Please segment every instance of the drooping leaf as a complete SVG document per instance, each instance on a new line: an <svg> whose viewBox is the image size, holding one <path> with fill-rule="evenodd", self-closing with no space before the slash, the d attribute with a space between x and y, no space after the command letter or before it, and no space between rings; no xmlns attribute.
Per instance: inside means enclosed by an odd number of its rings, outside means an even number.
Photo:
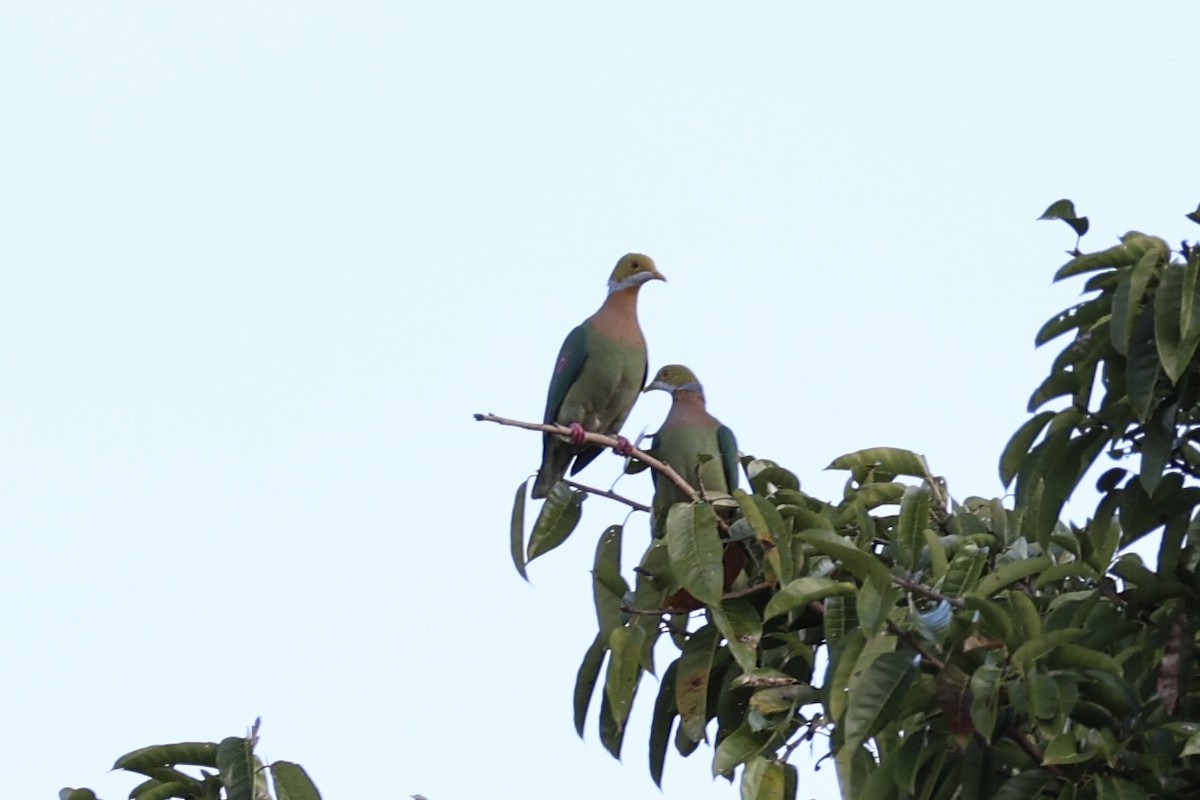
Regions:
<svg viewBox="0 0 1200 800"><path fill-rule="evenodd" d="M774 760L757 754L748 760L742 775L740 793L742 800L787 800L787 777L784 765Z"/></svg>
<svg viewBox="0 0 1200 800"><path fill-rule="evenodd" d="M623 739L627 728L623 725L618 724L611 708L607 693L602 693L601 709L598 722L600 742L612 757L619 760L623 743Z"/></svg>
<svg viewBox="0 0 1200 800"><path fill-rule="evenodd" d="M1110 298L1100 296L1077 304L1056 315L1046 322L1038 332L1035 338L1035 345L1040 346L1049 342L1066 332L1088 326L1095 322L1110 309Z"/></svg>
<svg viewBox="0 0 1200 800"><path fill-rule="evenodd" d="M973 672L970 679L971 699L970 716L977 732L986 741L991 742L996 725L1003 674L1003 670L998 666L984 663Z"/></svg>
<svg viewBox="0 0 1200 800"><path fill-rule="evenodd" d="M574 691L574 722L577 733L582 739L587 713L607 650L606 640L598 634L586 652L578 671Z"/></svg>
<svg viewBox="0 0 1200 800"><path fill-rule="evenodd" d="M743 724L726 737L717 745L712 768L713 776L730 774L734 768L760 753L771 740L771 731L755 731L747 724Z"/></svg>
<svg viewBox="0 0 1200 800"><path fill-rule="evenodd" d="M708 605L720 605L724 585L723 548L719 537L716 514L709 504L676 503L668 511L666 526L666 538L671 568L679 583L697 599Z"/></svg>
<svg viewBox="0 0 1200 800"><path fill-rule="evenodd" d="M251 741L243 737L228 737L219 743L217 751L217 765L226 794L227 800L255 800L255 765Z"/></svg>
<svg viewBox="0 0 1200 800"><path fill-rule="evenodd" d="M845 734L844 747L856 748L880 729L900 703L914 676L913 655L909 652L901 650L880 655L871 664L858 681L854 691L849 695L844 722Z"/></svg>
<svg viewBox="0 0 1200 800"><path fill-rule="evenodd" d="M856 588L853 584L846 583L845 588L846 595L827 595L824 599L824 614L823 625L826 641L830 647L836 646L847 632L858 628L858 624L854 599ZM772 597L772 601L782 593L778 593ZM772 608L769 601L768 612ZM768 618L773 615L765 614ZM804 603L810 602L804 599Z"/></svg>
<svg viewBox="0 0 1200 800"><path fill-rule="evenodd" d="M526 564L561 545L575 529L581 516L581 507L587 493L574 489L560 481L551 488L536 520L528 543Z"/></svg>
<svg viewBox="0 0 1200 800"><path fill-rule="evenodd" d="M612 525L602 533L597 543L592 573L593 595L598 624L601 637L606 640L611 632L622 624L622 608L630 589L620 574L622 539L622 525Z"/></svg>
<svg viewBox="0 0 1200 800"><path fill-rule="evenodd" d="M718 606L711 607L709 612L714 623L725 638L733 657L744 671L750 671L757 667L758 646L762 636L762 622L755 607L749 601L742 599L735 599Z"/></svg>
<svg viewBox="0 0 1200 800"><path fill-rule="evenodd" d="M1012 662L1019 670L1028 670L1033 661L1045 655L1061 645L1072 643L1082 635L1083 631L1078 628L1065 628L1040 635L1028 640L1015 650L1011 657Z"/></svg>
<svg viewBox="0 0 1200 800"><path fill-rule="evenodd" d="M789 564L785 575L784 562L780 555L776 534L784 531L785 525L777 510L770 502L761 497L748 494L740 489L734 489L733 496L739 506L745 519L751 526L758 541L762 545L767 567L767 578L783 583L790 578L791 569Z"/></svg>
<svg viewBox="0 0 1200 800"><path fill-rule="evenodd" d="M651 777L661 790L666 754L674 721L678 714L676 703L676 677L679 660L672 662L664 672L652 717L649 744L649 760Z"/></svg>
<svg viewBox="0 0 1200 800"><path fill-rule="evenodd" d="M511 516L510 531L510 546L512 558L515 566L521 577L528 581L525 567L524 548L524 513L528 478L519 485L516 492Z"/></svg>
<svg viewBox="0 0 1200 800"><path fill-rule="evenodd" d="M830 719L839 722L844 714L848 698L850 681L856 663L866 644L866 638L861 628L854 628L845 635L836 647L831 649L826 682L828 689L827 711Z"/></svg>
<svg viewBox="0 0 1200 800"><path fill-rule="evenodd" d="M1138 785L1123 778L1096 775L1094 779L1097 800L1150 800L1150 795Z"/></svg>
<svg viewBox="0 0 1200 800"><path fill-rule="evenodd" d="M680 733L692 741L703 741L705 737L704 730L708 718L707 705L713 661L719 639L719 632L714 625L705 625L689 636L684 645L683 651L678 661L679 665L676 680L676 704L681 720Z"/></svg>
<svg viewBox="0 0 1200 800"><path fill-rule="evenodd" d="M1148 419L1153 403L1155 386L1160 370L1160 364L1154 338L1154 320L1153 309L1147 307L1138 316L1133 328L1129 344L1128 364L1125 375L1126 391L1130 402L1140 421Z"/></svg>
<svg viewBox="0 0 1200 800"><path fill-rule="evenodd" d="M929 522L931 502L931 492L928 484L923 482L920 486L909 487L904 494L901 504L900 513L896 528L894 541L898 547L897 560L911 571L917 567L921 550L924 544L924 531Z"/></svg>
<svg viewBox="0 0 1200 800"><path fill-rule="evenodd" d="M872 576L881 584L891 581L885 565L873 555L860 549L849 540L825 530L807 530L796 535L796 539L808 544L839 562L863 581Z"/></svg>
<svg viewBox="0 0 1200 800"><path fill-rule="evenodd" d="M276 800L322 800L315 785L300 764L284 761L276 761L269 765L275 789Z"/></svg>
<svg viewBox="0 0 1200 800"><path fill-rule="evenodd" d="M606 676L605 693L614 724L620 729L624 727L631 709L641 673L641 656L646 632L642 627L617 627L611 631L608 642L610 654Z"/></svg>
<svg viewBox="0 0 1200 800"><path fill-rule="evenodd" d="M879 632L886 624L888 616L904 596L903 590L893 585L890 580L882 581L873 575L864 580L856 596L856 609L860 625L869 638Z"/></svg>

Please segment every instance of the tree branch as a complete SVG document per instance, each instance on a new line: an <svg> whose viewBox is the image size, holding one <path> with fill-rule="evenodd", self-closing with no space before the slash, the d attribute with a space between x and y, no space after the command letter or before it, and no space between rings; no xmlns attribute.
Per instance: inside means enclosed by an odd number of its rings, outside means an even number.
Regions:
<svg viewBox="0 0 1200 800"><path fill-rule="evenodd" d="M576 489L592 494L608 498L625 504L638 511L651 512L651 507L620 495L608 490L599 489L581 484L575 481L564 478L563 483Z"/></svg>
<svg viewBox="0 0 1200 800"><path fill-rule="evenodd" d="M964 608L964 602L959 598L951 597L911 580L897 576L892 576L892 582L901 587L922 595L928 598L949 603L952 606L956 608Z"/></svg>
<svg viewBox="0 0 1200 800"><path fill-rule="evenodd" d="M630 457L635 458L666 477L670 481L693 502L702 502L702 498L694 488L668 464L639 449L631 447ZM473 418L477 421L483 421L568 437L572 434L570 428L565 426L526 422L504 418L491 414L476 413ZM615 437L585 431L584 441L610 448L616 448L619 444Z"/></svg>

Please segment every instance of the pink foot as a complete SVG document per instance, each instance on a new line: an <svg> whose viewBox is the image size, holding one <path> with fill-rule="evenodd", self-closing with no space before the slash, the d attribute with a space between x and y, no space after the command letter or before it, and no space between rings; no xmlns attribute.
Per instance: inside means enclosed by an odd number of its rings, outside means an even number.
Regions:
<svg viewBox="0 0 1200 800"><path fill-rule="evenodd" d="M630 441L621 435L616 435L617 445L612 449L619 455L628 458L632 456L634 447Z"/></svg>
<svg viewBox="0 0 1200 800"><path fill-rule="evenodd" d="M579 422L571 422L568 426L570 430L570 440L572 444L581 445L585 443L586 431Z"/></svg>

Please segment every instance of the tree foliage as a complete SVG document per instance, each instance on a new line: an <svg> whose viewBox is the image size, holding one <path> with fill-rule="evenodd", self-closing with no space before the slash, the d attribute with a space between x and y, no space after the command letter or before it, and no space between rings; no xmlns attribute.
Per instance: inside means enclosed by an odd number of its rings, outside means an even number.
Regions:
<svg viewBox="0 0 1200 800"><path fill-rule="evenodd" d="M294 762L277 761L265 766L254 752L258 739L258 721L247 737L228 737L219 742L186 742L143 747L119 757L112 768L135 774L141 781L129 793L130 800L165 800L170 797L188 800L320 800L320 794L303 768ZM97 800L92 789L67 787L59 792L60 800ZM198 777L184 770L199 771Z"/></svg>
<svg viewBox="0 0 1200 800"><path fill-rule="evenodd" d="M657 675L648 753L651 776L660 785L670 749L687 758L709 745L714 776L739 777L743 799L796 798L798 775L788 758L799 745L827 736L844 797L859 800L1037 800L1127 800L1200 797L1200 670L1194 657L1200 610L1200 448L1200 250L1133 231L1109 249L1072 255L1055 279L1084 279L1084 299L1051 319L1037 332L1036 343L1063 342L1049 374L1029 399L1029 416L998 458L1002 482L1013 487L1012 501L971 496L956 500L920 454L881 447L845 454L829 465L847 476L841 497L818 498L803 491L795 475L771 460L746 456L740 460L751 490L735 492L736 509L696 501L671 507L664 538L650 540L629 576L621 572L626 530L611 524L598 539L592 575L598 631L579 668L574 700L575 725L582 734L599 685L598 731L603 746L619 756L630 711L647 674ZM525 547L524 485L519 489L512 519L513 556L519 570L566 540L579 524L584 493L560 483L543 505ZM1104 455L1114 463L1095 483L1101 500L1083 525L1061 521L1062 509ZM1043 217L1064 220L1081 237L1089 226L1069 201L1058 201ZM1154 532L1161 535L1156 566L1123 549Z"/></svg>

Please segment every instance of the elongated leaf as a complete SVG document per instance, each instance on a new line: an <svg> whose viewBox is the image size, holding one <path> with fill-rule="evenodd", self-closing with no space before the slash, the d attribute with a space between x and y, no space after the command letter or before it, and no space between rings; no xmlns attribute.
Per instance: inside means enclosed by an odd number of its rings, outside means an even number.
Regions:
<svg viewBox="0 0 1200 800"><path fill-rule="evenodd" d="M903 598L905 592L892 584L890 580L881 583L876 577L872 576L865 579L856 596L856 609L860 625L869 637L879 632L886 623L889 614Z"/></svg>
<svg viewBox="0 0 1200 800"><path fill-rule="evenodd" d="M584 734L584 727L587 713L607 650L606 639L601 638L599 633L586 652L578 671L574 692L574 721L577 734L582 738Z"/></svg>
<svg viewBox="0 0 1200 800"><path fill-rule="evenodd" d="M913 655L909 652L902 650L883 654L877 657L858 681L854 691L849 695L844 724L845 736L844 747L856 748L882 728L901 701L914 676Z"/></svg>
<svg viewBox="0 0 1200 800"><path fill-rule="evenodd" d="M1065 628L1034 637L1027 641L1015 650L1011 657L1012 662L1018 669L1027 670L1033 661L1045 655L1061 645L1073 642L1081 636L1083 632L1080 628Z"/></svg>
<svg viewBox="0 0 1200 800"><path fill-rule="evenodd" d="M1130 339L1128 365L1125 375L1126 391L1132 406L1140 421L1148 419L1152 406L1154 395L1154 387L1161 368L1154 339L1154 317L1152 308L1146 308L1138 316Z"/></svg>
<svg viewBox="0 0 1200 800"><path fill-rule="evenodd" d="M623 743L623 738L627 728L622 725L618 725L612 712L607 693L602 693L601 707L598 722L600 742L614 758L619 760Z"/></svg>
<svg viewBox="0 0 1200 800"><path fill-rule="evenodd" d="M834 460L826 469L854 469L860 467L878 467L896 475L905 475L924 478L928 476L928 469L922 456L905 449L881 447L861 450L846 454Z"/></svg>
<svg viewBox="0 0 1200 800"><path fill-rule="evenodd" d="M1110 299L1102 296L1081 302L1056 315L1046 322L1038 332L1035 338L1035 345L1040 346L1069 331L1089 326L1110 310Z"/></svg>
<svg viewBox="0 0 1200 800"><path fill-rule="evenodd" d="M653 713L651 724L649 743L649 760L651 777L661 790L665 760L674 721L678 714L676 703L676 678L679 663L677 659L669 665L663 675Z"/></svg>
<svg viewBox="0 0 1200 800"><path fill-rule="evenodd" d="M219 743L217 751L217 765L228 800L255 800L255 765L251 742L243 737L228 737Z"/></svg>
<svg viewBox="0 0 1200 800"><path fill-rule="evenodd" d="M1003 671L1000 667L990 664L983 664L973 672L970 679L971 701L970 716L977 732L986 741L991 742L996 725L1003 675Z"/></svg>
<svg viewBox="0 0 1200 800"><path fill-rule="evenodd" d="M1049 792L1058 781L1051 772L1041 767L1037 767L1020 773L1006 781L996 794L994 800L1039 800L1045 792Z"/></svg>
<svg viewBox="0 0 1200 800"><path fill-rule="evenodd" d="M712 506L705 504L676 503L668 511L666 526L666 539L672 572L683 587L697 599L708 605L720 605L724 586L723 550L718 531L716 516Z"/></svg>
<svg viewBox="0 0 1200 800"><path fill-rule="evenodd" d="M1018 472L1022 461L1028 452L1034 441L1045 427L1056 414L1052 411L1043 411L1028 420L1020 427L1007 444L1002 454L999 467L1002 484L1006 487L1011 484Z"/></svg>
<svg viewBox="0 0 1200 800"><path fill-rule="evenodd" d="M764 612L764 619L769 619L796 608L805 606L810 602L836 596L854 595L858 590L854 583L836 581L827 577L809 576L794 580L773 595L768 602Z"/></svg>
<svg viewBox="0 0 1200 800"><path fill-rule="evenodd" d="M270 768L275 789L276 800L322 800L315 785L302 767L298 764L285 761L276 761L271 764Z"/></svg>
<svg viewBox="0 0 1200 800"><path fill-rule="evenodd" d="M860 549L847 539L825 530L807 530L796 535L796 539L809 544L816 549L838 561L863 581L872 576L881 585L890 581L890 576L885 565L873 555Z"/></svg>
<svg viewBox="0 0 1200 800"><path fill-rule="evenodd" d="M1094 781L1097 800L1150 800L1150 795L1138 785L1126 779L1102 776L1095 776Z"/></svg>
<svg viewBox="0 0 1200 800"><path fill-rule="evenodd" d="M740 489L734 489L733 496L738 503L744 517L754 531L756 538L762 545L766 560L768 578L778 582L783 582L790 578L790 563L786 577L775 534L785 527L781 516L771 503L760 497L750 495ZM771 514L772 518L768 521L767 514Z"/></svg>
<svg viewBox="0 0 1200 800"><path fill-rule="evenodd" d="M172 798L187 798L193 796L198 787L198 782L193 780L183 781L161 782L153 781L151 785L137 795L136 800L168 800Z"/></svg>
<svg viewBox="0 0 1200 800"><path fill-rule="evenodd" d="M747 723L743 724L722 740L716 749L712 768L713 776L730 774L734 768L760 753L767 745L772 735L770 731L754 731Z"/></svg>
<svg viewBox="0 0 1200 800"><path fill-rule="evenodd" d="M1168 265L1162 272L1161 278L1154 300L1155 342L1160 362L1171 382L1176 384L1187 367L1198 340L1192 342L1184 349L1182 333L1184 267Z"/></svg>
<svg viewBox="0 0 1200 800"><path fill-rule="evenodd" d="M1200 336L1200 249L1193 248L1184 267L1183 282L1181 293L1181 336L1185 339Z"/></svg>
<svg viewBox="0 0 1200 800"><path fill-rule="evenodd" d="M1037 556L1020 561L1009 562L985 577L980 581L974 593L982 597L987 598L1018 581L1038 573L1052 565L1049 556Z"/></svg>
<svg viewBox="0 0 1200 800"><path fill-rule="evenodd" d="M704 729L708 719L707 705L713 660L719 639L719 633L715 625L706 625L689 636L678 661L679 665L676 681L676 704L681 720L680 733L692 741L703 741L705 737Z"/></svg>
<svg viewBox="0 0 1200 800"><path fill-rule="evenodd" d="M740 794L742 800L785 800L788 796L786 792L787 786L786 771L783 764L757 754L748 760L742 775Z"/></svg>
<svg viewBox="0 0 1200 800"><path fill-rule="evenodd" d="M849 692L850 680L855 666L866 645L866 637L861 628L855 628L846 634L837 647L832 648L826 683L828 688L827 716L839 723L846 708Z"/></svg>
<svg viewBox="0 0 1200 800"><path fill-rule="evenodd" d="M646 635L645 629L638 627L617 627L611 631L609 638L610 657L608 663L605 686L605 693L613 721L619 730L623 728L628 717L640 678L642 649Z"/></svg>
<svg viewBox="0 0 1200 800"><path fill-rule="evenodd" d="M743 671L750 671L757 667L758 646L762 636L762 622L755 607L749 601L739 599L729 601L721 606L714 606L709 609L712 620L726 640L731 653Z"/></svg>
<svg viewBox="0 0 1200 800"><path fill-rule="evenodd" d="M895 540L898 545L898 561L911 571L917 567L921 550L924 544L924 531L929 522L931 499L930 487L925 482L919 486L909 487L902 500L899 517L895 533Z"/></svg>
<svg viewBox="0 0 1200 800"><path fill-rule="evenodd" d="M967 545L960 549L948 565L946 574L941 587L943 594L954 597L958 597L974 589L979 580L988 555L975 545Z"/></svg>
<svg viewBox="0 0 1200 800"><path fill-rule="evenodd" d="M1048 662L1052 668L1070 670L1097 670L1107 672L1117 677L1123 677L1123 671L1119 663L1109 655L1090 648L1070 643L1063 643L1056 647L1048 656Z"/></svg>
<svg viewBox="0 0 1200 800"><path fill-rule="evenodd" d="M121 756L114 764L113 769L123 769L138 772L150 767L175 765L180 764L216 768L218 743L204 742L185 742L181 743L143 747Z"/></svg>
<svg viewBox="0 0 1200 800"><path fill-rule="evenodd" d="M979 612L983 620L985 631L1001 641L1008 642L1012 640L1014 631L1011 619L1000 606L976 595L968 594L963 599L966 608Z"/></svg>
<svg viewBox="0 0 1200 800"><path fill-rule="evenodd" d="M515 566L521 577L528 581L524 551L524 515L528 478L519 485L516 492L511 516L510 531L510 546L512 558Z"/></svg>
<svg viewBox="0 0 1200 800"><path fill-rule="evenodd" d="M622 607L625 603L629 588L620 574L622 539L622 526L612 525L602 533L597 543L592 574L593 595L600 636L606 640L611 632L621 625Z"/></svg>
<svg viewBox="0 0 1200 800"><path fill-rule="evenodd" d="M826 640L830 647L836 646L848 632L857 628L858 624L854 598L856 587L852 584L846 584L846 595L827 595L824 600L824 616L823 627Z"/></svg>
<svg viewBox="0 0 1200 800"><path fill-rule="evenodd" d="M528 545L526 564L561 545L575 529L581 516L581 506L587 494L574 489L559 481L551 488L534 525Z"/></svg>

